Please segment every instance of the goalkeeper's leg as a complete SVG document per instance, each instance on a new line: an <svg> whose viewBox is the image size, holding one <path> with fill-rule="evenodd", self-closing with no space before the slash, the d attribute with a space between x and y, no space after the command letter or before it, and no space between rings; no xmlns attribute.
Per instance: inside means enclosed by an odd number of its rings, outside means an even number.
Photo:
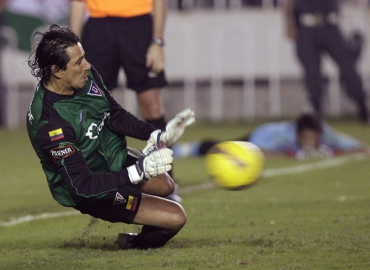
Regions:
<svg viewBox="0 0 370 270"><path fill-rule="evenodd" d="M175 183L173 179L166 172L155 177L150 179L142 184L139 189L141 192L146 194L153 195L161 197L165 197L173 193L175 187Z"/></svg>
<svg viewBox="0 0 370 270"><path fill-rule="evenodd" d="M172 193L175 185L174 181L166 172L145 182L139 189L142 193L141 203L137 213L133 221L134 224L144 225L140 234L136 235L129 234L120 234L118 240L119 245L123 248L135 248L140 249L157 248L161 247L177 234L180 229L185 225L186 219L186 215L182 206L175 202L164 199L156 196L164 197Z"/></svg>
<svg viewBox="0 0 370 270"><path fill-rule="evenodd" d="M136 235L130 234L119 234L118 243L121 248L134 248L139 249L158 248L164 245L179 232L186 222L186 215L181 205L175 202L158 197L149 195L143 193L139 209L133 222L135 224L144 225L140 234Z"/></svg>

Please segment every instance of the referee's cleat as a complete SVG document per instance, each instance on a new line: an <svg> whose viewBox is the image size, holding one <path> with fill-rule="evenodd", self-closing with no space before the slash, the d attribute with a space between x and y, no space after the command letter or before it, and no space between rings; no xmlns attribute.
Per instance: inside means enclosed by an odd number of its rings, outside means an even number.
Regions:
<svg viewBox="0 0 370 270"><path fill-rule="evenodd" d="M120 248L125 250L129 249L133 249L133 245L132 243L133 239L138 235L135 233L120 233L116 242L115 242L118 246Z"/></svg>

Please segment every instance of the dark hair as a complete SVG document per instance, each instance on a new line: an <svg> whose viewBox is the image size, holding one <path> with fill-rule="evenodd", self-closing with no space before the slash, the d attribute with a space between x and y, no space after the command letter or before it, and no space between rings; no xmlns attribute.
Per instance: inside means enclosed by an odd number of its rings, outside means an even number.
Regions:
<svg viewBox="0 0 370 270"><path fill-rule="evenodd" d="M66 51L68 47L76 45L79 41L78 36L71 30L67 26L66 28L62 28L55 24L50 26L49 31L42 33L38 31L33 35L33 44L37 47L32 53L29 57L28 61L28 65L30 66L32 75L38 78L44 82L48 82L52 73L50 68L54 65L57 65L58 70L65 70L68 62L71 60Z"/></svg>
<svg viewBox="0 0 370 270"><path fill-rule="evenodd" d="M298 133L300 133L304 130L308 129L317 131L320 133L322 133L323 129L320 119L314 115L306 114L304 114L297 119L296 124L296 132Z"/></svg>

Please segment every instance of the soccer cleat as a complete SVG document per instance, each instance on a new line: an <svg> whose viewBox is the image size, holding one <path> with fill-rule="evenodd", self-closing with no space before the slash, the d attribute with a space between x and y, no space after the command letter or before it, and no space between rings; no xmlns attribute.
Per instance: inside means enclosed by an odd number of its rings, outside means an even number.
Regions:
<svg viewBox="0 0 370 270"><path fill-rule="evenodd" d="M132 240L138 235L135 233L120 233L116 242L119 248L126 250L129 249L133 249Z"/></svg>

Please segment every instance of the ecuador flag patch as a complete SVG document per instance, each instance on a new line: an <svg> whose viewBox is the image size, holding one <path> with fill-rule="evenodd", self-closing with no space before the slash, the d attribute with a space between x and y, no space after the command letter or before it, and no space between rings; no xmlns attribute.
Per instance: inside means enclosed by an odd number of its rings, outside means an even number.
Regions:
<svg viewBox="0 0 370 270"><path fill-rule="evenodd" d="M49 132L49 137L50 135L51 141L53 141L58 140L64 138L64 136L63 132L61 128L54 130Z"/></svg>
<svg viewBox="0 0 370 270"><path fill-rule="evenodd" d="M129 196L128 201L126 207L126 209L133 211L135 211L137 204L138 199L137 197Z"/></svg>

